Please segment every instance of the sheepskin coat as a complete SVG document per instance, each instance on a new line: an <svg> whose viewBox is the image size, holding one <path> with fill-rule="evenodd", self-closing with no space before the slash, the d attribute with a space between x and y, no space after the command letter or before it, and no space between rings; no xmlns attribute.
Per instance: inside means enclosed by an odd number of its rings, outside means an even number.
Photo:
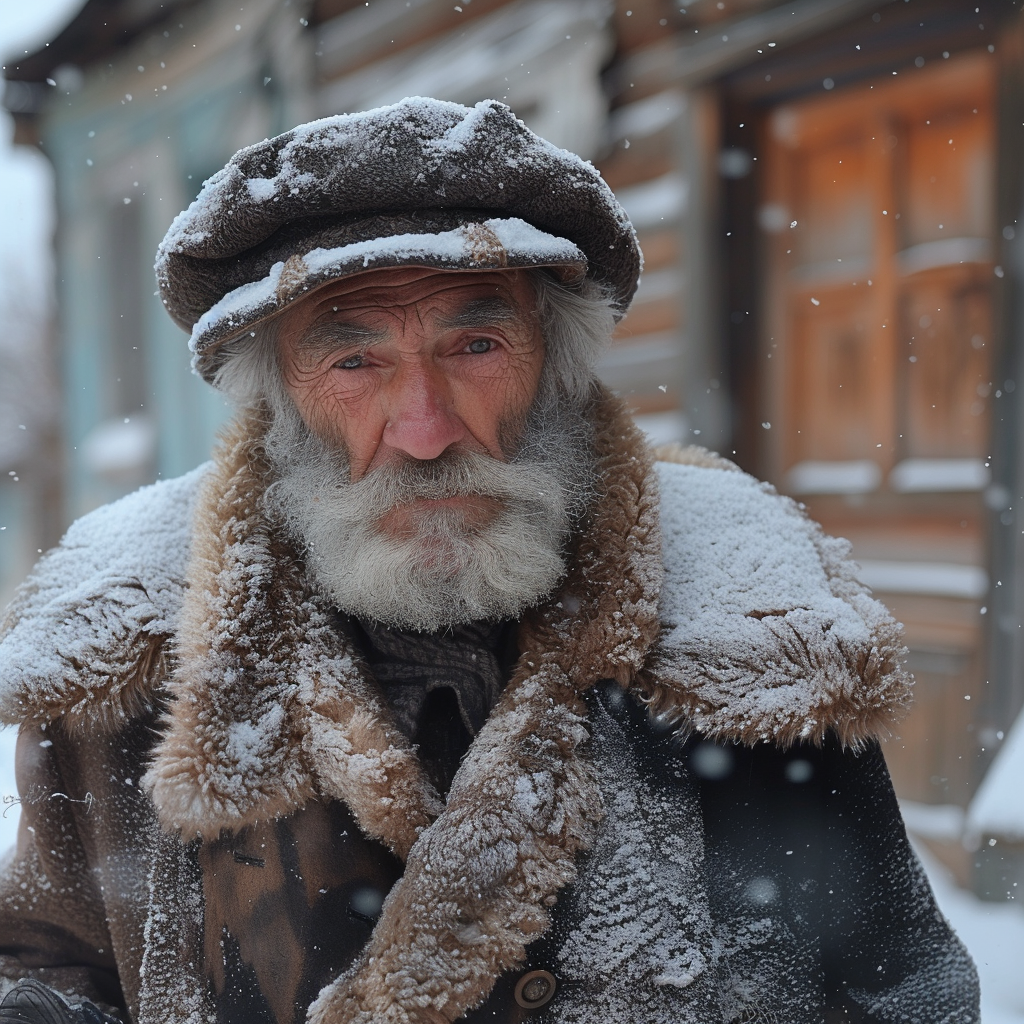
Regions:
<svg viewBox="0 0 1024 1024"><path fill-rule="evenodd" d="M571 545L568 573L554 595L521 618L518 660L501 698L470 747L447 794L436 792L329 604L308 584L300 558L261 510L267 478L256 419L241 420L208 467L141 491L80 520L30 578L9 613L0 650L0 717L21 723L18 756L23 819L17 847L0 870L0 979L34 975L68 994L91 998L143 1024L354 1024L457 1021L632 1022L639 1024L826 1020L975 1022L978 984L969 958L942 918L907 843L876 738L908 700L899 628L856 580L844 543L827 538L787 499L703 450L675 450L656 463L620 407L605 395L596 405L600 495ZM532 969L554 975L554 998L534 1009L522 1008L512 990Z"/></svg>

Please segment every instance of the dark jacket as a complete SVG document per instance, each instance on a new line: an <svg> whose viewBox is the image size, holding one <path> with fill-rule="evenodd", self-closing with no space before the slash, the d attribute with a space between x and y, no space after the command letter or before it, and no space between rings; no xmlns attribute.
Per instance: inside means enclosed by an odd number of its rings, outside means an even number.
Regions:
<svg viewBox="0 0 1024 1024"><path fill-rule="evenodd" d="M823 537L794 505L705 452L678 452L655 469L625 417L607 400L599 411L602 496L574 543L570 572L556 595L523 618L514 673L443 799L433 787L332 613L311 591L294 554L257 511L265 479L252 426L244 422L210 470L141 492L80 522L41 566L14 608L0 652L0 713L25 722L18 750L24 820L17 854L0 876L0 976L38 975L61 989L122 1007L138 1022L340 1022L490 1020L684 1022L780 1020L977 1021L978 991L972 963L938 911L904 834L875 736L907 698L897 626L856 581L842 544ZM515 986L533 970L554 976L554 997L529 1012Z"/></svg>

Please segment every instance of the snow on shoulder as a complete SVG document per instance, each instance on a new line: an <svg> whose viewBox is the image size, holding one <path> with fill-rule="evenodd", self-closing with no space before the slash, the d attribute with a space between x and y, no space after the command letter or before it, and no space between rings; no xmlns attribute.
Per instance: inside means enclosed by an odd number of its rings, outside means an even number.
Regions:
<svg viewBox="0 0 1024 1024"><path fill-rule="evenodd" d="M105 699L112 703L100 716L117 717L119 694L111 691L115 679L132 673L132 659L141 659L154 642L172 633L171 621L180 604L188 554L192 504L206 465L179 478L150 485L82 517L71 526L60 543L41 559L8 608L0 637L0 722L13 725L27 718L49 719L51 708L67 708L70 692L81 709Z"/></svg>
<svg viewBox="0 0 1024 1024"><path fill-rule="evenodd" d="M880 730L905 704L909 682L901 664L903 648L899 626L856 578L857 566L849 560L849 543L825 536L794 502L743 472L715 467L704 452L701 464L681 464L685 451L677 463L659 463L665 576L660 605L663 631L653 673L664 692L654 705L682 706L696 729L711 735L730 736L746 742L820 740L830 728L845 742L856 745Z"/></svg>

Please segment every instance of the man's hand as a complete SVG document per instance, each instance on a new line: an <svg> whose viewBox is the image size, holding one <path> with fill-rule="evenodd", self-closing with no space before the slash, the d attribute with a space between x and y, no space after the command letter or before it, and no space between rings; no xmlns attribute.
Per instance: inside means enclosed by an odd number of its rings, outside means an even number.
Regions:
<svg viewBox="0 0 1024 1024"><path fill-rule="evenodd" d="M118 1019L105 1014L91 1002L85 1000L73 1006L49 987L34 979L22 979L0 1002L0 1024L122 1024Z"/></svg>

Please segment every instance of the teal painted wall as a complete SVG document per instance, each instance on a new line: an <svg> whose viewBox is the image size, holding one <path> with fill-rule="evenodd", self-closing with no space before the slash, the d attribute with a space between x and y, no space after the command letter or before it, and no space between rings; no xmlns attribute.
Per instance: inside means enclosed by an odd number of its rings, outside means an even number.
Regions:
<svg viewBox="0 0 1024 1024"><path fill-rule="evenodd" d="M291 16L280 26L281 6L249 4L245 22L236 29L237 8L214 2L193 11L191 22L139 42L103 65L86 69L81 89L69 95L55 92L42 120L42 145L55 167L57 199L57 301L67 463L67 514L72 518L156 478L178 476L207 458L217 431L231 413L221 396L190 372L186 334L169 319L156 295L152 267L156 248L175 215L193 199L205 178L223 165L238 148L284 130L303 118L305 97L301 86L287 94L278 81L296 81L295 71L275 73L284 61L293 66L305 43ZM145 423L155 428L152 456L126 471L97 470L97 427L110 428L127 420L136 428ZM125 376L137 375L129 389ZM135 398L126 405L127 389Z"/></svg>

